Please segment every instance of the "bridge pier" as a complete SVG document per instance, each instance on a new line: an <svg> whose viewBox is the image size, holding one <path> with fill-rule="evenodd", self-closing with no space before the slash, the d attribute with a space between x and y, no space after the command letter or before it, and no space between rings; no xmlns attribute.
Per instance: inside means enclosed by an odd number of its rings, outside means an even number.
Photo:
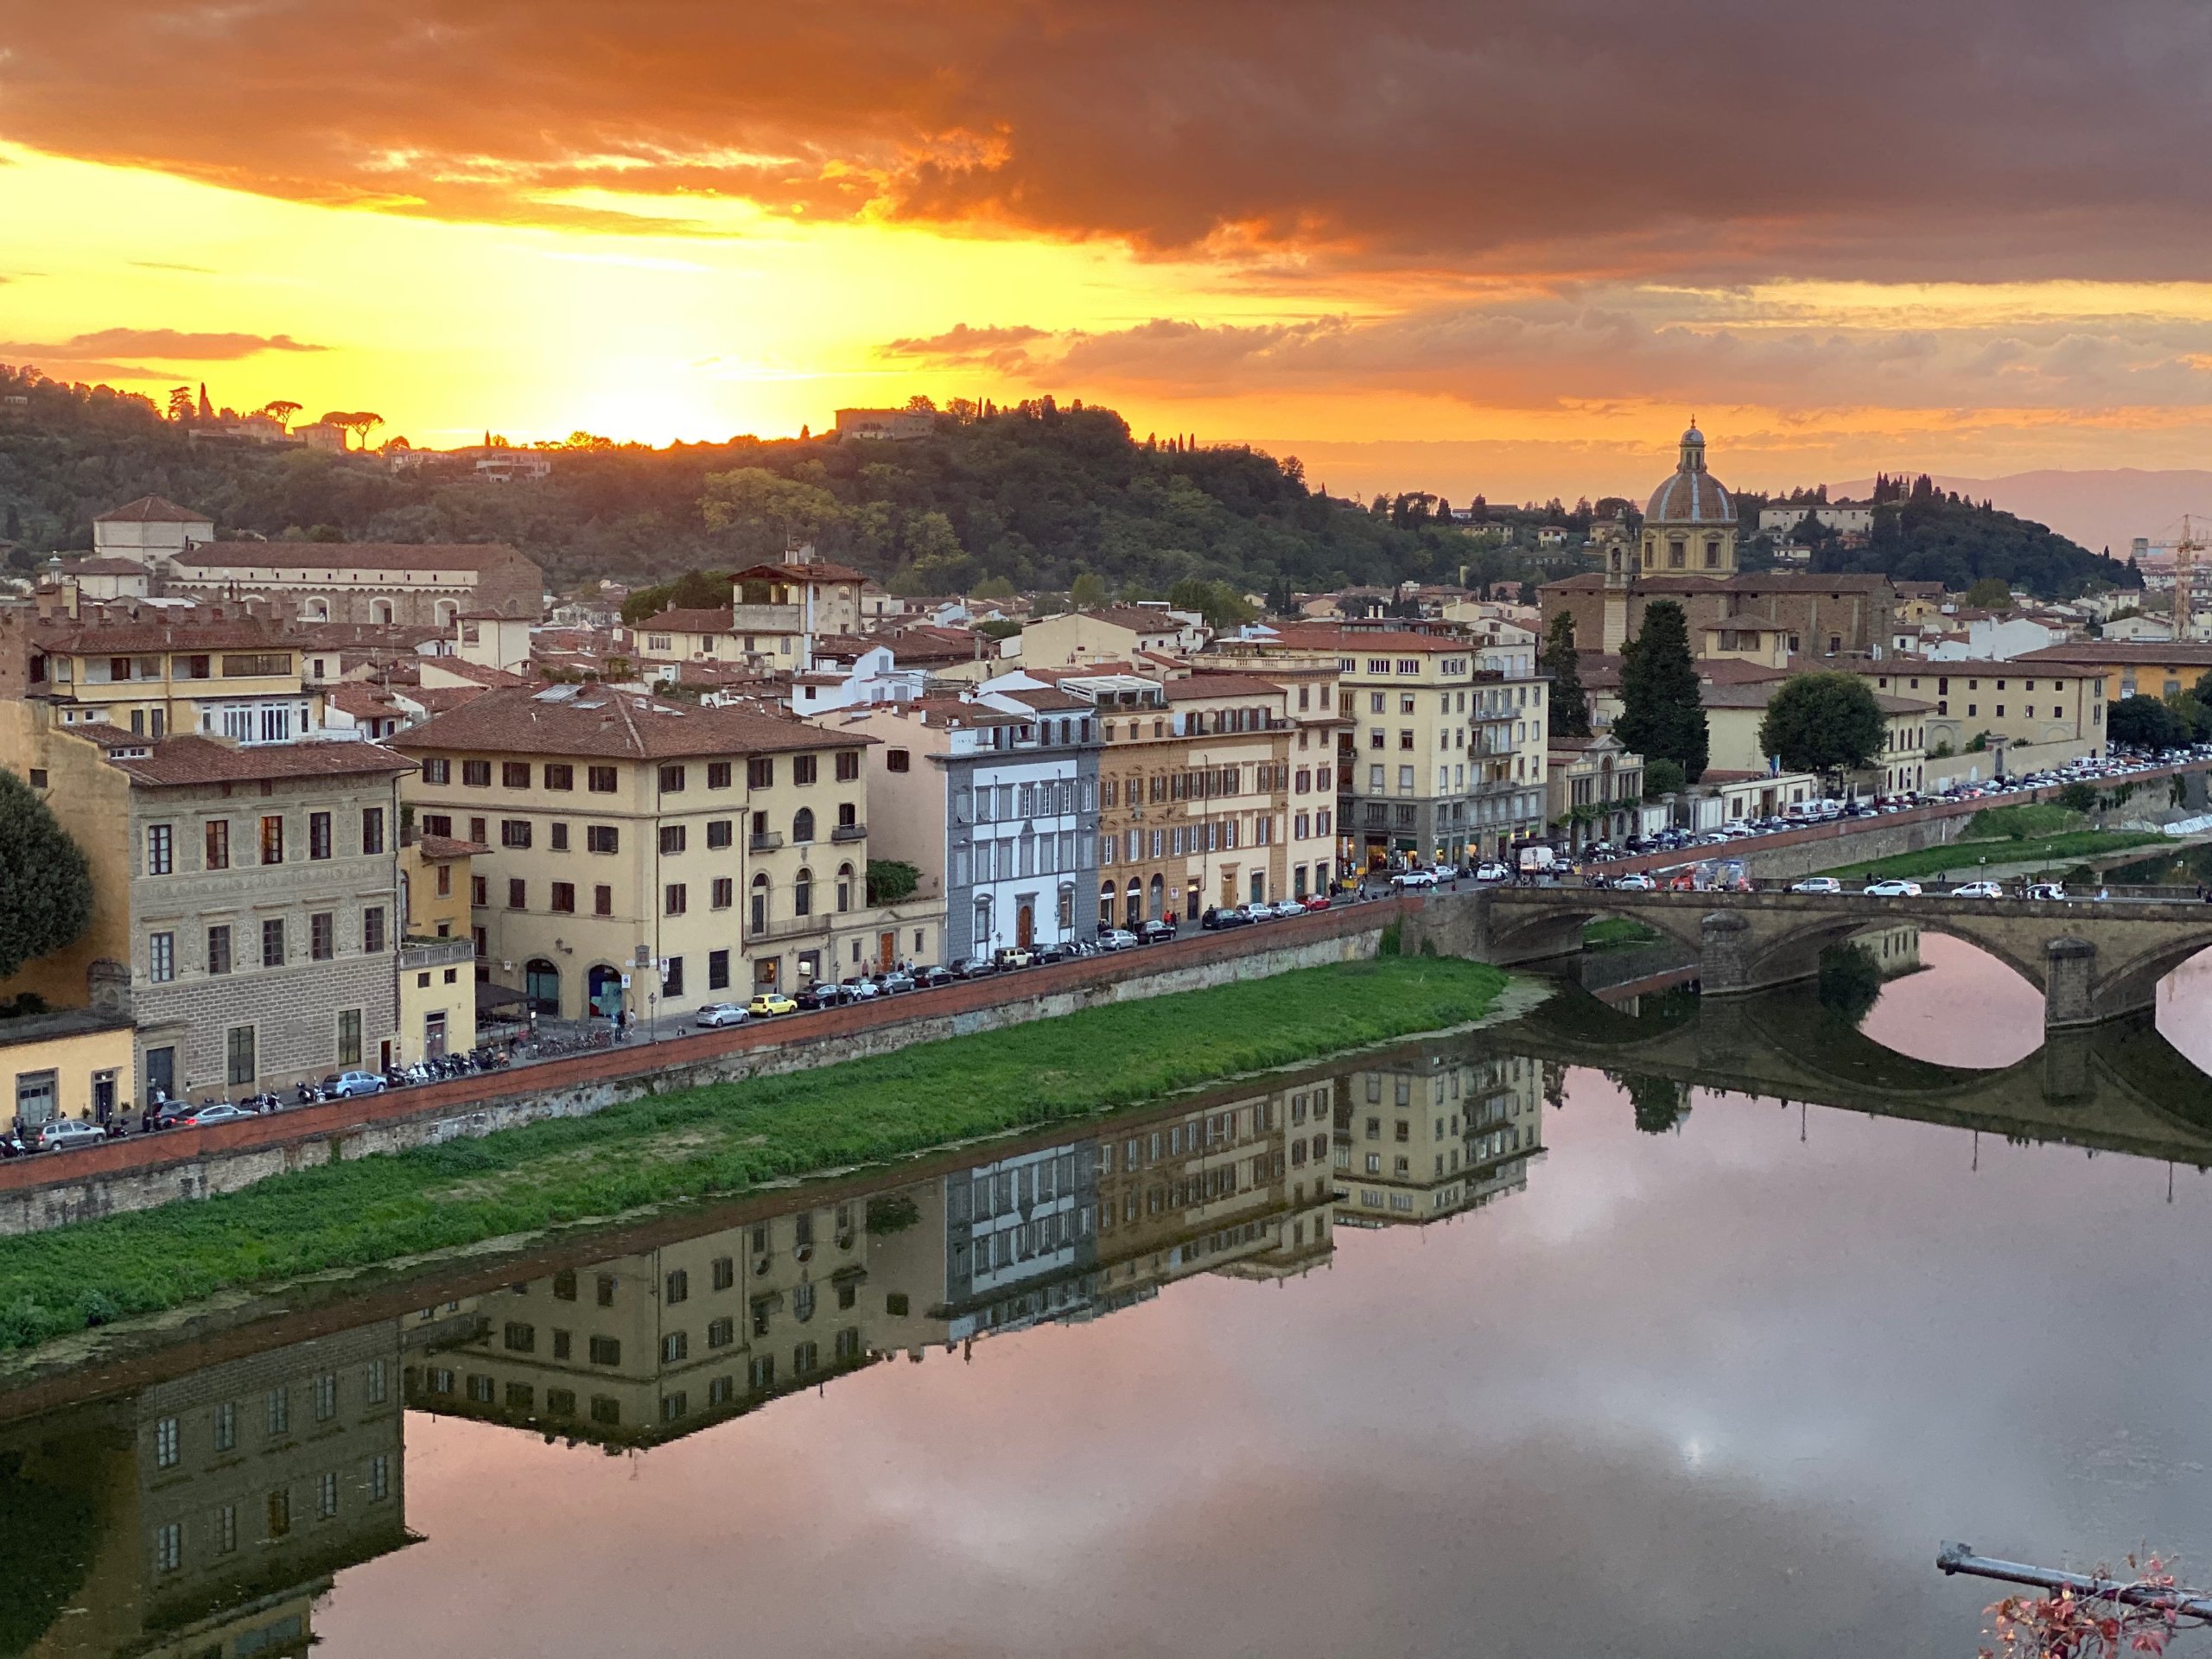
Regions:
<svg viewBox="0 0 2212 1659"><path fill-rule="evenodd" d="M2044 948L2048 963L2045 988L2045 1030L2093 1024L2097 1019L2094 996L2097 947L2090 941L2071 935L2050 939Z"/></svg>
<svg viewBox="0 0 2212 1659"><path fill-rule="evenodd" d="M1746 916L1731 912L1713 912L1702 917L1700 967L1700 995L1706 996L1739 995L1753 989L1751 976L1751 921Z"/></svg>

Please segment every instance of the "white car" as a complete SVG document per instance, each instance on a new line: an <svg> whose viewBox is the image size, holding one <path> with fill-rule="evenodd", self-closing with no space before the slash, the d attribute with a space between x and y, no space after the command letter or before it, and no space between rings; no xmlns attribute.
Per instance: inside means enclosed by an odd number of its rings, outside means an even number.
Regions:
<svg viewBox="0 0 2212 1659"><path fill-rule="evenodd" d="M1392 884L1403 889L1432 888L1437 885L1439 878L1433 871L1424 869L1411 869L1398 873L1391 878Z"/></svg>
<svg viewBox="0 0 2212 1659"><path fill-rule="evenodd" d="M715 1028L740 1024L748 1018L747 1010L741 1005L725 1002L706 1006L698 1012L695 1023L701 1028Z"/></svg>
<svg viewBox="0 0 2212 1659"><path fill-rule="evenodd" d="M1948 896L1971 899L1999 899L2004 896L2002 887L1997 882L1986 880L1975 880L1951 889Z"/></svg>
<svg viewBox="0 0 2212 1659"><path fill-rule="evenodd" d="M1473 879L1479 882L1501 882L1511 880L1512 872L1504 863L1497 861L1486 861L1478 865L1473 873Z"/></svg>
<svg viewBox="0 0 2212 1659"><path fill-rule="evenodd" d="M1923 889L1919 882L1893 878L1869 883L1863 890L1864 895L1881 898L1916 897L1922 895Z"/></svg>
<svg viewBox="0 0 2212 1659"><path fill-rule="evenodd" d="M1112 951L1135 948L1139 942L1134 933L1123 929L1108 929L1098 933L1096 943L1100 950Z"/></svg>
<svg viewBox="0 0 2212 1659"><path fill-rule="evenodd" d="M1620 877L1611 885L1617 890L1640 892L1649 892L1656 890L1657 883L1648 873L1636 872Z"/></svg>
<svg viewBox="0 0 2212 1659"><path fill-rule="evenodd" d="M1837 878L1827 876L1810 876L1793 884L1789 891L1797 893L1828 895L1840 895L1844 890L1840 882Z"/></svg>

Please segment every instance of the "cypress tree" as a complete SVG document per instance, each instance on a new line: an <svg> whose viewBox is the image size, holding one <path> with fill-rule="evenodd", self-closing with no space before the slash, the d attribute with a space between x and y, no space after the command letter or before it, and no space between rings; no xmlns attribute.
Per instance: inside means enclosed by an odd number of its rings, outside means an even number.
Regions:
<svg viewBox="0 0 2212 1659"><path fill-rule="evenodd" d="M1539 667L1552 678L1548 728L1549 735L1587 740L1592 730L1587 695L1580 678L1573 619L1572 613L1562 610L1549 625Z"/></svg>
<svg viewBox="0 0 2212 1659"><path fill-rule="evenodd" d="M42 798L13 772L0 768L0 979L12 976L25 964L76 942L92 920L93 893L88 861L81 849L55 820Z"/></svg>
<svg viewBox="0 0 2212 1659"><path fill-rule="evenodd" d="M1699 681L1688 644L1686 613L1677 601L1656 599L1645 607L1641 631L1623 652L1622 713L1612 729L1623 744L1648 760L1664 758L1681 765L1686 784L1695 784L1707 766L1709 745L1707 719L1700 702Z"/></svg>

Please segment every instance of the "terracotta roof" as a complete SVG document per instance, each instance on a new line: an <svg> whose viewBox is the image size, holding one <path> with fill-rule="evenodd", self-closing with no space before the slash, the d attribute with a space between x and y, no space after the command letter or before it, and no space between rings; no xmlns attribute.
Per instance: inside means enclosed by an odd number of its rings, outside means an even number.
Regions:
<svg viewBox="0 0 2212 1659"><path fill-rule="evenodd" d="M1790 572L1764 572L1707 577L1694 573L1637 575L1635 590L1648 594L1728 592L1755 596L1763 593L1875 593L1891 585L1888 577L1878 574L1840 573L1820 575ZM1605 578L1602 572L1588 572L1543 584L1539 592L1591 592L1602 590Z"/></svg>
<svg viewBox="0 0 2212 1659"><path fill-rule="evenodd" d="M2142 642L2089 640L2037 648L2009 659L2012 663L2044 661L2082 664L2171 664L2180 666L2212 666L2212 645L2190 642Z"/></svg>
<svg viewBox="0 0 2212 1659"><path fill-rule="evenodd" d="M147 566L132 560L111 557L95 557L78 560L64 566L61 572L64 576L106 575L131 575L144 576L149 574Z"/></svg>
<svg viewBox="0 0 2212 1659"><path fill-rule="evenodd" d="M1162 613L1131 606L1109 606L1069 613L1143 633L1178 633L1183 625Z"/></svg>
<svg viewBox="0 0 2212 1659"><path fill-rule="evenodd" d="M429 659L438 671L458 677L486 688L533 686L539 683L536 677L453 657L440 657Z"/></svg>
<svg viewBox="0 0 2212 1659"><path fill-rule="evenodd" d="M219 568L253 567L346 569L379 568L420 570L474 570L529 561L513 547L502 543L339 543L289 542L219 541L200 544L175 558L179 565Z"/></svg>
<svg viewBox="0 0 2212 1659"><path fill-rule="evenodd" d="M244 618L231 621L173 624L153 621L67 623L37 630L34 635L41 647L51 654L95 656L165 651L192 652L228 650L296 650L299 647L279 629L259 619Z"/></svg>
<svg viewBox="0 0 2212 1659"><path fill-rule="evenodd" d="M195 736L168 738L153 745L148 756L121 759L112 762L138 783L154 786L175 786L219 782L404 772L414 770L414 763L389 747L368 742L330 741L236 747Z"/></svg>
<svg viewBox="0 0 2212 1659"><path fill-rule="evenodd" d="M1213 697L1252 695L1281 696L1284 688L1278 683L1248 675L1210 673L1162 683L1167 702L1191 701Z"/></svg>
<svg viewBox="0 0 2212 1659"><path fill-rule="evenodd" d="M356 718L397 717L399 713L391 693L385 688L359 682L345 682L332 687L326 695L327 705Z"/></svg>
<svg viewBox="0 0 2212 1659"><path fill-rule="evenodd" d="M864 583L869 580L865 574L850 567L826 561L807 563L763 563L734 572L731 577L734 582L747 577L772 577L789 581Z"/></svg>
<svg viewBox="0 0 2212 1659"><path fill-rule="evenodd" d="M1278 629L1278 640L1282 645L1307 650L1329 650L1341 652L1388 654L1429 652L1468 652L1478 644L1467 637L1405 631L1344 629L1289 624ZM1268 641L1226 642L1265 646Z"/></svg>
<svg viewBox="0 0 2212 1659"><path fill-rule="evenodd" d="M429 687L409 685L404 693L407 699L434 714L447 713L464 707L486 695L487 689L472 685Z"/></svg>
<svg viewBox="0 0 2212 1659"><path fill-rule="evenodd" d="M650 631L697 633L728 633L733 629L733 613L729 607L675 608L668 609L633 625L633 631Z"/></svg>
<svg viewBox="0 0 2212 1659"><path fill-rule="evenodd" d="M1040 713L1089 711L1094 707L1088 700L1076 697L1055 688L1040 687L1034 689L1011 689L1001 694Z"/></svg>
<svg viewBox="0 0 2212 1659"><path fill-rule="evenodd" d="M487 855L491 850L488 845L447 836L424 835L418 837L415 844L421 857L435 861Z"/></svg>
<svg viewBox="0 0 2212 1659"><path fill-rule="evenodd" d="M95 516L94 523L212 523L212 515L184 507L157 495L149 494L117 508Z"/></svg>
<svg viewBox="0 0 2212 1659"><path fill-rule="evenodd" d="M587 685L537 690L499 690L483 692L465 706L439 715L394 740L408 752L524 753L622 759L674 759L821 748L830 745L822 730L804 722L725 709L686 707L636 693ZM844 747L873 741L848 734L834 741Z"/></svg>

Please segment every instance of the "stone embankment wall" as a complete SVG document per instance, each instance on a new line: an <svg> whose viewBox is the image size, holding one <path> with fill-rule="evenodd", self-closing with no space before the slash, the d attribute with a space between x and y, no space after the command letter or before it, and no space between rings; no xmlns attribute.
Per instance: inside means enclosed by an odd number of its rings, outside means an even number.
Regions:
<svg viewBox="0 0 2212 1659"><path fill-rule="evenodd" d="M206 1129L172 1131L0 1164L0 1235L39 1231L87 1219L238 1191L275 1175L335 1161L479 1136L550 1118L583 1116L638 1096L849 1061L957 1035L994 1030L1107 1004L1175 994L1376 955L1382 929L1411 906L1389 899L1303 917L799 1016L570 1057L515 1070L352 1101L334 1102Z"/></svg>

